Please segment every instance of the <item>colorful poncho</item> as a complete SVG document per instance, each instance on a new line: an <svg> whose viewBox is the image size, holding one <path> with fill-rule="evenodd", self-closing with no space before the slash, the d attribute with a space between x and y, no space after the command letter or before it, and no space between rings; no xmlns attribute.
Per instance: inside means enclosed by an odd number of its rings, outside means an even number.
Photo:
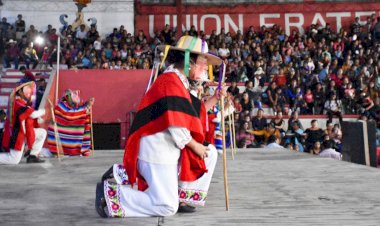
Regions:
<svg viewBox="0 0 380 226"><path fill-rule="evenodd" d="M90 122L90 118L87 112L87 104L77 107L73 107L65 100L61 100L55 108L54 110L58 131L59 137L62 144L63 151L65 155L81 155L88 156L91 147ZM57 151L56 141L54 133L54 125L50 125L48 129L48 145L49 149L52 153L56 153Z"/></svg>

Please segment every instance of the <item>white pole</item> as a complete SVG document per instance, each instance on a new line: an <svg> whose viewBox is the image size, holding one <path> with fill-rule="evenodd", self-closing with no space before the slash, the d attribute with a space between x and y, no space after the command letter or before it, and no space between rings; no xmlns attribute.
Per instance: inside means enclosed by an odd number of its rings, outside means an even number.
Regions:
<svg viewBox="0 0 380 226"><path fill-rule="evenodd" d="M58 90L59 78L60 62L60 36L58 36L57 49L57 57L56 74L56 89L55 98L55 102L56 104L59 97L58 96L59 93Z"/></svg>

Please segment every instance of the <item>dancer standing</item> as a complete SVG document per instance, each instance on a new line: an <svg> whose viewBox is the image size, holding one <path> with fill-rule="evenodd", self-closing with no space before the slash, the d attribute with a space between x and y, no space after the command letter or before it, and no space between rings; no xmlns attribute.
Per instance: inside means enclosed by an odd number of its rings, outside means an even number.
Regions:
<svg viewBox="0 0 380 226"><path fill-rule="evenodd" d="M74 91L69 89L66 90L64 95L58 103L54 110L54 112L57 123L59 138L62 144L63 151L65 155L76 155L89 156L90 154L91 142L90 127L90 115L93 103L94 103L94 98L90 98L88 102L82 103L81 102L79 89ZM54 125L50 125L48 129L48 144L49 150L53 153L57 153L57 149L56 138L54 132Z"/></svg>

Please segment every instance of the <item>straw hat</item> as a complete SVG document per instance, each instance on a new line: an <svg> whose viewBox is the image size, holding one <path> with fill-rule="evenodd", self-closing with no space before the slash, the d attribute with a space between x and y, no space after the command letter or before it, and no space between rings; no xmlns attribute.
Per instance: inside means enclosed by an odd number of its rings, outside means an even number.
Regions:
<svg viewBox="0 0 380 226"><path fill-rule="evenodd" d="M23 83L16 87L11 93L9 97L9 101L8 110L7 112L11 127L13 127L13 113L14 115L13 109L16 96L18 91L27 86L31 86L33 89L33 93L35 93L35 91L36 87L34 82L32 81L24 83Z"/></svg>
<svg viewBox="0 0 380 226"><path fill-rule="evenodd" d="M173 46L159 45L158 47L161 51L166 52L165 55L167 54L167 51L171 50L188 51L192 53L204 56L208 61L208 64L215 65L219 65L222 63L222 59L215 55L210 54L209 52L208 45L206 41L192 36L182 36L178 41L176 45L177 46Z"/></svg>
<svg viewBox="0 0 380 226"><path fill-rule="evenodd" d="M26 86L31 86L33 89L35 85L35 82L31 81L28 82L24 83L23 83L18 86L14 89L14 92L17 93L18 91Z"/></svg>

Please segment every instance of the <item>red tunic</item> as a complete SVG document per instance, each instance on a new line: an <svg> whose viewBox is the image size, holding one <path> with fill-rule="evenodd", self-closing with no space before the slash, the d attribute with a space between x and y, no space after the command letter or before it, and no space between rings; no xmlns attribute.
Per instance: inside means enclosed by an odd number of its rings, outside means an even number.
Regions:
<svg viewBox="0 0 380 226"><path fill-rule="evenodd" d="M138 108L138 111L132 125L129 137L125 148L124 159L124 166L127 172L129 181L133 185L138 177L138 184L139 190L144 190L148 187L145 181L137 171L137 160L139 151L140 141L142 137L154 134L165 130L170 126L176 126L186 128L190 131L192 137L199 143L203 143L204 139L204 134L203 125L205 122L205 108L201 101L193 97L185 87L179 78L175 73L165 73L160 75L143 98ZM180 156L181 165L180 180L185 181L193 181L199 178L207 171L204 160L186 147L181 150L181 158Z"/></svg>
<svg viewBox="0 0 380 226"><path fill-rule="evenodd" d="M29 149L33 144L35 139L34 124L34 120L29 117L33 113L34 109L28 105L26 101L19 97L16 97L14 101L13 108L12 123L8 117L5 123L4 130L2 145L4 150L8 151L11 149L18 151L22 151L22 147L26 138Z"/></svg>

